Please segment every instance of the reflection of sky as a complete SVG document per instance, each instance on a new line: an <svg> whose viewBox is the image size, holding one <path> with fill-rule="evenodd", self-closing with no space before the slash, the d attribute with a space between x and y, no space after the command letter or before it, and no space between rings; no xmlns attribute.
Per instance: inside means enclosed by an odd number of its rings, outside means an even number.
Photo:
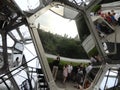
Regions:
<svg viewBox="0 0 120 90"><path fill-rule="evenodd" d="M78 33L77 34L77 30L75 22L76 21L65 19L49 11L47 12L39 17L39 18L36 22L37 25L39 22L42 28L45 27L43 28L47 31L53 32L52 33L56 34L56 33L63 36L66 34L70 37L74 38ZM36 6L36 7L40 4L39 1L40 0L15 0L22 10L28 10L28 8L34 9L35 7L32 6ZM77 0L79 1L81 0Z"/></svg>
<svg viewBox="0 0 120 90"><path fill-rule="evenodd" d="M29 11L29 9L33 9L39 6L40 2L39 1L41 0L15 0L16 2L22 10L27 11Z"/></svg>
<svg viewBox="0 0 120 90"><path fill-rule="evenodd" d="M103 90L104 90L105 82L106 84L107 89L108 88L111 88L112 87L118 83L118 78L117 81L116 81L116 77L109 77L107 83L106 83L107 77L104 77L102 82L100 86L100 89ZM114 76L117 76L117 72L110 72L109 75L112 76L110 75ZM108 72L105 74L108 75ZM114 83L116 82L116 84Z"/></svg>
<svg viewBox="0 0 120 90"><path fill-rule="evenodd" d="M38 23L40 24L40 28L46 30L46 31L50 31L52 33L56 34L56 33L63 36L66 34L70 37L74 38L77 34L78 34L76 25L74 20L72 20L66 19L58 15L57 15L50 11L47 11L47 12L40 16L35 22L35 23L37 27Z"/></svg>

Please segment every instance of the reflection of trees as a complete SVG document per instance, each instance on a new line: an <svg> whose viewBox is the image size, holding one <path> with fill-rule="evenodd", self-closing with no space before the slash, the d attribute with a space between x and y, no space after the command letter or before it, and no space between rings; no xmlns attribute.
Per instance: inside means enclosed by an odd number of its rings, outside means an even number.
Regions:
<svg viewBox="0 0 120 90"><path fill-rule="evenodd" d="M53 35L53 34L49 32L45 32L41 30L39 30L39 34L41 39L41 41L43 45L43 47L46 53L54 54L58 54L58 53L62 56L72 58L88 58L88 57L83 48L81 45L80 41L76 41L73 39L64 37L57 35Z"/></svg>

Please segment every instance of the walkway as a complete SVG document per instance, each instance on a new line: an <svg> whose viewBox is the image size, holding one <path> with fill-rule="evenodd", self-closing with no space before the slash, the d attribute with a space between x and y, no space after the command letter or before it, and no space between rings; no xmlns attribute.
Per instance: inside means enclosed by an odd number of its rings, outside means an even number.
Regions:
<svg viewBox="0 0 120 90"><path fill-rule="evenodd" d="M74 87L76 84L77 83L74 83L70 81L71 82L67 82L64 84L61 82L63 81L56 81L57 86L61 88L64 88L66 90L80 90Z"/></svg>

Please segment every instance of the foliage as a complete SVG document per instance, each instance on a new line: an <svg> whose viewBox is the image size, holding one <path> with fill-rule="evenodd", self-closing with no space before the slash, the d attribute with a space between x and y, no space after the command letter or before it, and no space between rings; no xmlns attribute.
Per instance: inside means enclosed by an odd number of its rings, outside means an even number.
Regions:
<svg viewBox="0 0 120 90"><path fill-rule="evenodd" d="M98 51L96 47L94 47L88 54L88 55L90 58L93 54L93 56L98 55Z"/></svg>
<svg viewBox="0 0 120 90"><path fill-rule="evenodd" d="M101 5L95 5L93 9L92 8L92 12L97 12L99 9L100 11Z"/></svg>
<svg viewBox="0 0 120 90"><path fill-rule="evenodd" d="M53 35L52 33L43 31L44 30L38 30L40 38L41 38L41 41L44 49L46 53L48 53L56 55L57 55L59 52L60 56L72 58L76 58L87 59L88 57L86 53L81 45L80 41L75 41L75 40L71 38L63 37L59 35L55 34L57 35Z"/></svg>

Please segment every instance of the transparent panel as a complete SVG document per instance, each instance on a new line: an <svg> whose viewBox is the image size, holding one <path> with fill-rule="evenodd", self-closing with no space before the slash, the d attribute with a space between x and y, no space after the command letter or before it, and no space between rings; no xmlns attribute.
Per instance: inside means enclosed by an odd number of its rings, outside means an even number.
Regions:
<svg viewBox="0 0 120 90"><path fill-rule="evenodd" d="M16 29L11 31L14 36L17 40L21 40L21 39Z"/></svg>
<svg viewBox="0 0 120 90"><path fill-rule="evenodd" d="M7 45L8 47L12 47L14 44L14 42L12 38L8 35L7 36Z"/></svg>
<svg viewBox="0 0 120 90"><path fill-rule="evenodd" d="M25 70L22 68L18 68L20 69L17 69L13 71L12 70L12 75L16 82L20 90L22 83L26 80L28 80L27 74ZM25 87L30 88L28 86Z"/></svg>
<svg viewBox="0 0 120 90"><path fill-rule="evenodd" d="M18 5L22 10L27 11L31 11L37 8L37 6L38 8L40 4L40 0L25 0L21 1L19 0L15 0Z"/></svg>
<svg viewBox="0 0 120 90"><path fill-rule="evenodd" d="M89 4L91 0L67 0L78 5L85 6Z"/></svg>
<svg viewBox="0 0 120 90"><path fill-rule="evenodd" d="M117 70L109 70L111 71L107 71L106 74L101 83L100 88L102 90L108 89L116 86L118 82L118 76L117 78L118 72Z"/></svg>
<svg viewBox="0 0 120 90"><path fill-rule="evenodd" d="M2 37L0 33L0 46L2 46Z"/></svg>
<svg viewBox="0 0 120 90"><path fill-rule="evenodd" d="M3 50L2 45L3 47L2 37L0 33L0 47L1 45L0 52L0 67L1 69L4 63L3 60Z"/></svg>
<svg viewBox="0 0 120 90"><path fill-rule="evenodd" d="M71 20L75 19L75 18L78 14L79 12L75 9L70 7L66 7L59 5L55 5L57 6L52 7L50 10L59 15L67 19L73 19Z"/></svg>
<svg viewBox="0 0 120 90"><path fill-rule="evenodd" d="M10 82L10 80L7 80L8 77L6 76L3 77L3 80L2 79L0 79L0 90L14 90L14 88L11 82ZM6 82L4 83L3 80ZM6 83L6 84L5 83Z"/></svg>
<svg viewBox="0 0 120 90"><path fill-rule="evenodd" d="M58 14L62 16L64 15L64 7L59 5L57 5L53 7L49 10L51 10Z"/></svg>
<svg viewBox="0 0 120 90"><path fill-rule="evenodd" d="M24 49L24 45L21 43L16 43L14 47L16 47L14 48L20 51L23 51Z"/></svg>
<svg viewBox="0 0 120 90"><path fill-rule="evenodd" d="M38 58L37 58L37 55L33 43L25 45L25 47L23 53L24 53L27 62L29 62L28 64L28 66L30 66L30 67L34 67L34 68L41 68ZM33 60L31 61L31 60ZM30 61L30 62L29 62Z"/></svg>
<svg viewBox="0 0 120 90"><path fill-rule="evenodd" d="M31 39L31 37L27 26L23 25L21 26L20 27L20 31L24 39Z"/></svg>

